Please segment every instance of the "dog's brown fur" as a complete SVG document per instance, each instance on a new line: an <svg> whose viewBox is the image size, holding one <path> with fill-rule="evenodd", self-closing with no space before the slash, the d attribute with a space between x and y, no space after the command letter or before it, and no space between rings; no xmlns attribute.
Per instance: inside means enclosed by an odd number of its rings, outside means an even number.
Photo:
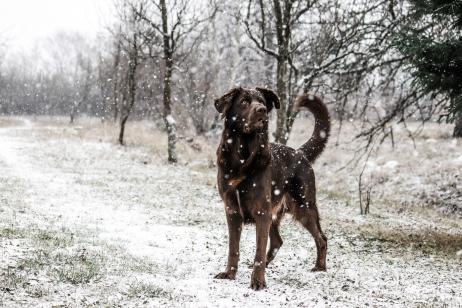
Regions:
<svg viewBox="0 0 462 308"><path fill-rule="evenodd" d="M327 109L319 97L304 94L296 99L295 108L306 107L314 114L316 120L313 134L309 141L296 150L281 144L268 143L268 114L273 107L279 108L279 99L273 91L260 88L253 90L235 88L215 101L215 106L225 119L225 125L220 144L217 151L218 169L218 188L225 205L225 210L229 233L228 263L225 271L216 275L215 278L224 279L234 279L238 268L240 237L243 223L256 223L257 246L250 286L256 291L266 287L265 276L265 268L272 261L283 242L279 233L279 224L284 214L288 212L308 230L314 238L317 249L317 259L313 271L326 271L326 261L327 239L321 229L316 202L315 176L311 165L325 148L330 130L330 121ZM268 237L270 241L270 249L266 252Z"/></svg>

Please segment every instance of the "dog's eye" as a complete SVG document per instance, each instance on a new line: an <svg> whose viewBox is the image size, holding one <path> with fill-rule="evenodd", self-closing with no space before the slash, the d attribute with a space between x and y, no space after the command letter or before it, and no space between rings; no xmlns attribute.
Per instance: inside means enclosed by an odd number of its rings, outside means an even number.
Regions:
<svg viewBox="0 0 462 308"><path fill-rule="evenodd" d="M249 103L249 101L248 100L245 100L241 101L241 104L244 105L248 105Z"/></svg>

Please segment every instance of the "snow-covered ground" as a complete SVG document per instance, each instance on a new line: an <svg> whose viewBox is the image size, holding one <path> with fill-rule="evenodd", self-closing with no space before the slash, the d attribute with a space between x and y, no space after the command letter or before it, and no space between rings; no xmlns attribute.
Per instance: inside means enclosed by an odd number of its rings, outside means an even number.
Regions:
<svg viewBox="0 0 462 308"><path fill-rule="evenodd" d="M329 240L327 273L313 273L309 271L315 261L315 245L309 234L289 219L285 220L281 230L284 244L267 272L267 289L256 293L249 288L252 261L255 247L255 229L247 226L242 234L240 267L236 281L213 280L213 276L224 268L226 262L227 230L221 202L215 188L215 170L212 163L216 138L198 141L201 151L190 150L191 144L185 141L180 147L181 164L168 165L163 157L163 141L146 144L149 139L163 135L148 125L149 132L127 128L128 147L115 145L112 126L83 121L75 126L69 126L58 120L0 119L0 306L104 306L273 307L352 306L462 306L462 257L456 255L462 248L461 214L448 212L460 206L460 183L462 164L462 145L442 135L440 129L429 127L429 135L417 139L415 148L407 141L393 151L386 147L371 156L364 178L373 187L371 213L366 216L359 215L355 190L357 173L354 168L342 168L353 155L357 145L342 142L335 148L335 137L315 167L318 176L319 206L324 230ZM295 129L293 143L298 144L310 134L310 129L298 124ZM142 140L144 134L155 135Z"/></svg>

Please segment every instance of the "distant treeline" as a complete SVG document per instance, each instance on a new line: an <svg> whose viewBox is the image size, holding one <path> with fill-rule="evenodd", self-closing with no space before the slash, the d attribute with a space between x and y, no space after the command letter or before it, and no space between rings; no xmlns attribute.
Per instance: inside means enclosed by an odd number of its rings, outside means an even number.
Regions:
<svg viewBox="0 0 462 308"><path fill-rule="evenodd" d="M429 120L434 113L442 113L450 101L444 96L429 96L414 80L414 70L407 56L397 48L397 35L411 26L410 16L413 12L408 1L350 1L328 0L313 1L295 0L255 1L120 0L115 2L118 23L109 26L94 40L75 33L58 33L47 41L38 43L37 48L3 61L0 53L0 114L68 115L71 122L81 113L121 122L121 143L123 143L123 130L128 117L149 118L164 124L174 149L176 125L186 128L192 127L199 135L206 132L219 121L212 100L238 84L245 87L264 86L275 89L281 100L281 109L277 111L276 141L285 143L290 132L295 116L292 110L293 99L302 92L319 93L329 105L333 116L340 120L359 118L363 120L362 132L366 136L390 133L387 124L395 118ZM445 34L436 26L429 30L440 36Z"/></svg>

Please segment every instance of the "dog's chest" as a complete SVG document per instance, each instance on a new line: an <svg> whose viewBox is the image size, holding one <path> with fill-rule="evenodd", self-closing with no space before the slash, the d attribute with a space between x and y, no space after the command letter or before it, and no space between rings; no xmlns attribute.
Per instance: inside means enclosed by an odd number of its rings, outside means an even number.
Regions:
<svg viewBox="0 0 462 308"><path fill-rule="evenodd" d="M271 192L253 187L241 186L236 190L236 195L241 212L246 223L253 223L258 215L270 215L273 221L277 220L286 209L284 196L271 196Z"/></svg>

